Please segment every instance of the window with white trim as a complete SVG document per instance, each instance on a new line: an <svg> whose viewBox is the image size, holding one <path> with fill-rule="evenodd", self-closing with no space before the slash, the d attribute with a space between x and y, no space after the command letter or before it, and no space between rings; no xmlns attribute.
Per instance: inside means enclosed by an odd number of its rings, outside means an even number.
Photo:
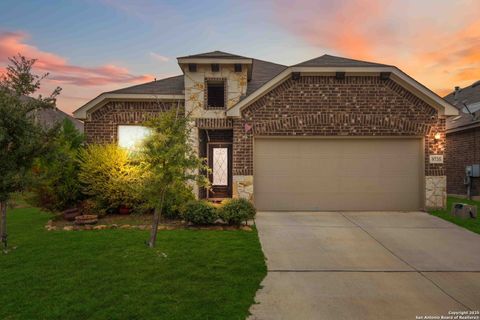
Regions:
<svg viewBox="0 0 480 320"><path fill-rule="evenodd" d="M141 144L144 140L150 134L150 130L148 127L136 125L118 125L118 145L123 148L130 150L135 150L139 148Z"/></svg>

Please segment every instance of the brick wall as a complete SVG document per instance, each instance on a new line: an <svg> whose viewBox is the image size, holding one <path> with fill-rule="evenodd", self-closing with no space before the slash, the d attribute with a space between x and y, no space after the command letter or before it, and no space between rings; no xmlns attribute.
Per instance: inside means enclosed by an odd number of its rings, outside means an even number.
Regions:
<svg viewBox="0 0 480 320"><path fill-rule="evenodd" d="M447 134L447 166L446 170L447 174L447 191L449 194L466 195L466 186L464 185L465 169L466 165L476 164L480 163L480 127L471 129ZM476 196L480 195L480 178L474 178L473 181L472 195Z"/></svg>
<svg viewBox="0 0 480 320"><path fill-rule="evenodd" d="M269 135L282 136L425 136L425 170L427 176L441 176L446 174L444 164L428 164L429 154L443 154L445 149L445 120L438 117L436 110L391 80L383 80L375 76L348 76L343 80L338 80L333 76L303 76L298 80L289 79L249 106L242 113L242 119L234 120L234 141L233 150L234 162L233 175L253 175L253 135L267 136ZM436 132L441 132L441 138L438 142L433 139Z"/></svg>
<svg viewBox="0 0 480 320"><path fill-rule="evenodd" d="M154 117L160 113L170 109L179 106L183 108L183 102L138 101L111 101L97 110L88 114L84 124L86 138L88 143L113 143L117 141L117 129L118 125L133 124L141 124L145 121Z"/></svg>

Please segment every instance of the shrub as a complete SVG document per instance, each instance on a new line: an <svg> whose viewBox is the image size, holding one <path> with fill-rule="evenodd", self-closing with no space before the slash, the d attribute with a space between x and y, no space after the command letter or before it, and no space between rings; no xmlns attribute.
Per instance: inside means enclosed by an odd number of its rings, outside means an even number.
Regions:
<svg viewBox="0 0 480 320"><path fill-rule="evenodd" d="M186 221L196 225L200 225L213 224L218 217L216 208L210 203L206 201L201 201L195 200L187 203L185 209L183 216Z"/></svg>
<svg viewBox="0 0 480 320"><path fill-rule="evenodd" d="M61 211L76 205L82 200L82 196L80 183L78 179L79 169L79 165L77 159L78 152L82 148L84 139L82 134L78 131L70 120L65 119L61 125L51 129L47 134L51 135L47 152L43 153L41 157L37 158L34 165L31 176L31 191L34 193L32 199L35 205L51 211Z"/></svg>
<svg viewBox="0 0 480 320"><path fill-rule="evenodd" d="M219 217L225 222L231 225L239 225L242 223L254 218L256 214L256 210L252 203L245 199L239 198L234 199L230 199L225 201L219 209Z"/></svg>
<svg viewBox="0 0 480 320"><path fill-rule="evenodd" d="M123 205L132 209L139 208L142 202L141 190L142 176L141 166L136 160L134 155L114 144L104 145L96 145L92 144L80 152L79 157L80 169L79 178L82 184L83 193L91 197L95 203L100 215Z"/></svg>
<svg viewBox="0 0 480 320"><path fill-rule="evenodd" d="M187 203L191 201L196 200L192 191L192 187L183 182L176 182L172 188L167 191L164 202L162 216L169 219L180 219L185 211Z"/></svg>

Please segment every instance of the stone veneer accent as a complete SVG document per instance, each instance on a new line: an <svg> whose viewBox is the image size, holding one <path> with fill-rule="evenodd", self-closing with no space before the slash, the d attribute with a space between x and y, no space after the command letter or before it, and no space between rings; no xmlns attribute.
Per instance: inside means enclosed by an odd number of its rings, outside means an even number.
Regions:
<svg viewBox="0 0 480 320"><path fill-rule="evenodd" d="M382 80L377 76L348 76L341 81L332 76L303 76L298 80L288 79L242 111L241 119L235 119L234 126L233 160L234 164L233 176L253 176L253 136L410 136L423 137L425 146L425 176L445 176L445 164L429 164L429 154L445 154L445 119L439 116L437 111L392 80ZM434 136L438 131L441 135L440 141L435 141ZM440 187L439 192L443 192Z"/></svg>
<svg viewBox="0 0 480 320"><path fill-rule="evenodd" d="M84 122L84 127L86 138L88 143L114 143L117 141L118 125L140 125L147 120L159 115L159 114L172 108L180 107L183 111L183 101L174 101L170 102L156 101L112 101L91 113L87 113L87 118Z"/></svg>
<svg viewBox="0 0 480 320"><path fill-rule="evenodd" d="M447 197L446 189L447 187L447 181L446 176L425 176L425 194L426 202L425 204L426 208L442 208L446 207Z"/></svg>
<svg viewBox="0 0 480 320"><path fill-rule="evenodd" d="M245 176L235 176L234 174L233 179L233 184L232 197L235 198L243 198L252 201L254 200L253 185L253 175Z"/></svg>
<svg viewBox="0 0 480 320"><path fill-rule="evenodd" d="M243 68L241 72L234 72L234 65L227 65L221 64L219 72L211 72L211 64L197 64L197 72L189 72L188 69L184 70L185 76L185 111L193 118L226 118L225 111L234 105L246 94L247 84L247 68ZM225 110L209 110L205 108L206 94L206 88L205 84L207 79L222 79L226 85L225 89L226 93L226 106Z"/></svg>

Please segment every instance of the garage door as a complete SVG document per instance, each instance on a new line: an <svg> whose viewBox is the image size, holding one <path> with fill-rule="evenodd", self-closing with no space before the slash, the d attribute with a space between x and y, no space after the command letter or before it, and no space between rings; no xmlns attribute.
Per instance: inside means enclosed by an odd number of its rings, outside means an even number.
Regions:
<svg viewBox="0 0 480 320"><path fill-rule="evenodd" d="M314 139L256 138L254 142L254 188L255 204L259 210L384 210L417 210L421 208L423 178L422 139L367 139Z"/></svg>

